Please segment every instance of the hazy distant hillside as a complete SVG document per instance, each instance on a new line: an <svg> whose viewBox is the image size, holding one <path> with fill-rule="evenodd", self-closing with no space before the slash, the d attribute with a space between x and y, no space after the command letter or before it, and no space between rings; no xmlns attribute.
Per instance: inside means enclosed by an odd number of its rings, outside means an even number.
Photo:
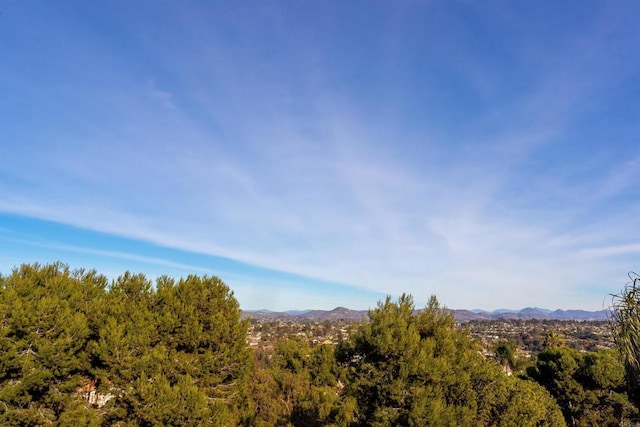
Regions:
<svg viewBox="0 0 640 427"><path fill-rule="evenodd" d="M480 310L467 310L461 309L453 310L455 321L464 322L475 320L513 319L568 320L608 320L609 310L592 311L576 310L564 310L558 309L554 311L535 307L529 307L521 310L508 310L502 309L489 312ZM367 310L353 310L342 307L338 307L332 310L315 310L303 311L293 310L285 312L273 312L265 310L255 311L242 311L242 317L263 320L289 320L312 321L337 320L358 321L367 316Z"/></svg>
<svg viewBox="0 0 640 427"><path fill-rule="evenodd" d="M519 319L526 320L530 319L551 320L608 320L609 310L592 311L578 310L563 310L559 309L552 311L547 309L529 307L521 310L497 310L490 312L479 310L467 311L469 310L454 310L454 315L457 321L481 320L486 319L488 320L501 318L506 319Z"/></svg>
<svg viewBox="0 0 640 427"><path fill-rule="evenodd" d="M357 321L361 320L367 316L367 310L357 311L342 307L338 307L332 310L320 310L298 311L293 310L285 312L273 312L264 310L256 311L242 311L242 317L263 320L290 320L294 319L304 321L344 320L345 321Z"/></svg>

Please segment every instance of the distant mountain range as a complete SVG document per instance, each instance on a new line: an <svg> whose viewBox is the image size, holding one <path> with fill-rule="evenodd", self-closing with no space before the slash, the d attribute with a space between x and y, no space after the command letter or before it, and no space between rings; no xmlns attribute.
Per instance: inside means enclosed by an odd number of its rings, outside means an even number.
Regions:
<svg viewBox="0 0 640 427"><path fill-rule="evenodd" d="M481 310L454 310L454 317L457 321L462 322L476 320L517 319L527 320L531 319L548 320L609 320L610 310L591 311L579 310L564 310L558 309L553 311L546 309L534 307L529 307L519 310L508 310L502 309L489 312Z"/></svg>
<svg viewBox="0 0 640 427"><path fill-rule="evenodd" d="M576 310L564 310L558 309L554 311L536 307L529 307L521 310L512 310L502 309L491 311L477 310L453 310L455 320L459 322L465 322L477 320L515 319L528 320L532 319L547 320L609 320L609 310L592 311ZM275 312L267 310L247 311L242 312L242 317L264 320L290 320L313 321L335 320L358 321L367 317L368 310L353 310L343 307L338 307L332 310L294 310L283 312Z"/></svg>
<svg viewBox="0 0 640 427"><path fill-rule="evenodd" d="M273 312L268 310L248 311L243 311L241 316L262 320L306 320L315 321L334 320L357 321L361 320L367 317L368 310L357 311L342 307L338 307L332 310L305 310L307 311L294 310L283 312Z"/></svg>

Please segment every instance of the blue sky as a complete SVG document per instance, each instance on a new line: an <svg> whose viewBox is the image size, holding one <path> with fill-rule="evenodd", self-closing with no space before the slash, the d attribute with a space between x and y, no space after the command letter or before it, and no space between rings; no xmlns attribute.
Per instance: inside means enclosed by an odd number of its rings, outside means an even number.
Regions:
<svg viewBox="0 0 640 427"><path fill-rule="evenodd" d="M7 274L19 263L61 260L75 267L95 268L113 277L126 270L155 275L217 274L233 289L244 309L371 307L386 294L412 293L419 307L433 293L449 308L520 308L528 306L598 309L625 284L627 271L640 269L640 28L640 10L635 2L379 1L268 2L160 1L48 2L0 2L0 272Z"/></svg>

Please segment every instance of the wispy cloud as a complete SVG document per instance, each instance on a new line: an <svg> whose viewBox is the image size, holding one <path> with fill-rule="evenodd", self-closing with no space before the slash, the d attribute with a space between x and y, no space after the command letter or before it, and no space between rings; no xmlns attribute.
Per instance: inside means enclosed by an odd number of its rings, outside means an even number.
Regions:
<svg viewBox="0 0 640 427"><path fill-rule="evenodd" d="M637 251L629 232L639 227L636 185L640 171L633 125L609 130L622 82L640 68L630 55L639 32L620 29L623 12L607 7L591 9L573 27L539 21L510 8L496 15L471 5L466 19L444 5L418 19L371 9L371 21L382 24L379 36L363 25L348 33L325 24L341 17L329 14L315 27L306 12L263 5L254 11L180 7L123 35L116 47L97 38L91 58L104 64L105 88L79 73L63 92L52 90L49 83L12 79L29 94L24 114L35 105L69 104L61 113L32 111L33 129L0 133L0 139L13 142L2 149L0 193L0 210L146 241L162 246L232 258L241 262L386 293L412 292L419 301L436 292L450 307L547 305L545 301L593 307L590 292L579 298L581 287L606 289ZM198 271L199 266L138 254L107 250L88 253ZM350 55L342 46L348 36L361 41ZM175 39L167 39L164 26L182 29ZM542 29L557 32L557 44L550 44ZM433 16L445 17L456 25L442 25ZM138 67L118 66L118 56ZM56 70L56 58L42 60ZM404 27L393 19L407 20Z"/></svg>

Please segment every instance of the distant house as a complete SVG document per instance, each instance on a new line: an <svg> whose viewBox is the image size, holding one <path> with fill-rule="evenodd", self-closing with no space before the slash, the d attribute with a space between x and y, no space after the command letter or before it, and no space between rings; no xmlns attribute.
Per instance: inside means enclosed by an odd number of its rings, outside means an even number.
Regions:
<svg viewBox="0 0 640 427"><path fill-rule="evenodd" d="M95 406L99 408L103 406L110 400L114 397L112 393L99 393L97 389L97 384L96 380L85 379L82 385L76 388L76 394L80 396L87 404Z"/></svg>

